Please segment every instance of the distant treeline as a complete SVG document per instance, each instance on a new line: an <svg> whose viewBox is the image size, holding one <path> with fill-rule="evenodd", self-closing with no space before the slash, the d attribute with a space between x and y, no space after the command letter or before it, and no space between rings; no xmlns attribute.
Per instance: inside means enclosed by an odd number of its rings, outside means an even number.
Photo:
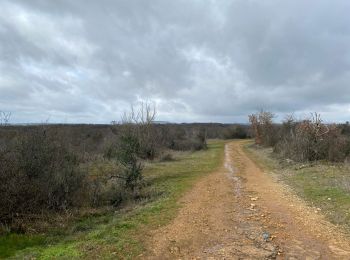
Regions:
<svg viewBox="0 0 350 260"><path fill-rule="evenodd" d="M46 124L44 125L9 125L5 127L0 127L0 146L16 141L20 137L25 136L40 129L45 129L45 132L54 139L63 140L75 151L79 152L95 154L102 153L107 149L110 144L113 143L120 133L121 125L99 124ZM248 125L240 124L199 123L194 123L172 124L154 124L154 130L159 132L159 141L165 142L161 146L172 148L179 150L187 150L193 148L188 144L184 145L183 141L194 136L198 131L204 131L207 139L223 139L246 138L250 136Z"/></svg>

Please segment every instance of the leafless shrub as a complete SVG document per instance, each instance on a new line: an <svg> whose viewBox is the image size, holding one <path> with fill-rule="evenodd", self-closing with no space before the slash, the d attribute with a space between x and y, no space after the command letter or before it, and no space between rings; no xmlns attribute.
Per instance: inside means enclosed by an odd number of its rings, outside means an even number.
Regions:
<svg viewBox="0 0 350 260"><path fill-rule="evenodd" d="M78 168L78 158L67 149L64 145L52 141L50 137L46 133L44 129L37 129L37 131L30 132L26 137L21 138L14 146L8 147L0 151L0 220L1 223L11 223L16 219L24 217L29 214L35 214L45 210L64 210L78 203L75 199L75 195L83 185L84 175Z"/></svg>
<svg viewBox="0 0 350 260"><path fill-rule="evenodd" d="M155 126L154 122L156 115L156 110L155 105L148 102L143 102L137 107L132 106L130 112L125 112L122 119L121 130L122 134L125 134L126 132L130 133L138 140L139 146L138 156L144 159L154 159L157 155L158 150L159 146L158 137L158 132Z"/></svg>
<svg viewBox="0 0 350 260"><path fill-rule="evenodd" d="M308 161L324 160L333 161L343 161L350 152L350 142L349 137L342 135L342 129L335 125L324 124L319 114L314 112L309 118L301 121L296 121L293 116L289 116L285 119L280 127L277 135L278 137L278 141L274 146L274 151L283 157L291 159L301 162Z"/></svg>
<svg viewBox="0 0 350 260"><path fill-rule="evenodd" d="M322 123L322 120L319 114L315 113L311 115L310 119L304 120L300 122L295 125L295 131L291 137L290 136L291 142L286 146L286 150L290 144L289 149L292 149L291 157L298 161L310 161L326 159L334 160L335 156L331 159L329 155L331 154L335 155L332 149L339 144L341 144L337 142L340 140L340 133L336 127L327 125Z"/></svg>
<svg viewBox="0 0 350 260"><path fill-rule="evenodd" d="M249 117L249 121L251 125L253 135L255 139L255 144L260 145L262 143L262 139L261 134L260 124L258 120L258 115L256 114L252 114L247 117Z"/></svg>
<svg viewBox="0 0 350 260"><path fill-rule="evenodd" d="M324 151L323 153L325 157L326 160L337 162L344 162L349 155L350 153L350 137L342 134L342 130L338 125L334 124L328 126L328 130L327 134L323 137L323 142L326 142L323 146Z"/></svg>
<svg viewBox="0 0 350 260"><path fill-rule="evenodd" d="M273 146L276 142L277 141L276 136L276 129L273 124L273 120L274 116L272 113L267 111L261 110L259 113L255 114L249 115L249 120L251 124L253 131L255 139L255 143L259 145L261 144L267 146Z"/></svg>

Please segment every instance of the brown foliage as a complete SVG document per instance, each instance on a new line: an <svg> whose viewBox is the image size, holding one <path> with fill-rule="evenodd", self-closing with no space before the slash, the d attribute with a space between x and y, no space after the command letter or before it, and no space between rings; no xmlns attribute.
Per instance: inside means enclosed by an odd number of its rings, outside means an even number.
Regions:
<svg viewBox="0 0 350 260"><path fill-rule="evenodd" d="M275 117L272 113L267 111L261 110L259 113L255 114L249 115L249 119L254 135L255 139L255 143L259 145L272 146L274 145L276 141L275 128L272 119Z"/></svg>
<svg viewBox="0 0 350 260"><path fill-rule="evenodd" d="M343 161L349 154L350 141L348 136L342 135L342 129L337 125L324 124L319 114L316 113L312 114L310 118L300 121L296 121L292 116L288 116L278 128L277 130L273 126L271 113L264 113L260 118L259 115L254 115L253 120L251 120L253 127L257 128L261 139L261 143L273 147L275 152L285 158L288 158L299 162L320 160L337 161Z"/></svg>

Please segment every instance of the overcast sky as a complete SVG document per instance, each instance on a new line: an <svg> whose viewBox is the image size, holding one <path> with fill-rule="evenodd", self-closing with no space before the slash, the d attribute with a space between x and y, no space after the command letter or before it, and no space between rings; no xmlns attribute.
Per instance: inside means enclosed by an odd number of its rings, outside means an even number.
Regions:
<svg viewBox="0 0 350 260"><path fill-rule="evenodd" d="M39 122L46 121L62 123L107 123L120 118L123 111L143 100L155 102L158 112L158 120L177 122L247 122L247 115L261 108L273 111L282 118L284 114L293 112L297 115L305 115L313 111L319 111L327 121L344 121L350 119L350 0L193 0L64 0L53 0L0 0L0 110L12 111L12 122Z"/></svg>

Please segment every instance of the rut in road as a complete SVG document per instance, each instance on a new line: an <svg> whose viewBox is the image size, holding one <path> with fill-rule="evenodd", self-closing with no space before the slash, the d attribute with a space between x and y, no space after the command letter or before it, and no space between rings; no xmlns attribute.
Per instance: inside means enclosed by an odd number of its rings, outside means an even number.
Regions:
<svg viewBox="0 0 350 260"><path fill-rule="evenodd" d="M234 141L227 144L225 148L225 159L223 167L219 170L201 179L180 201L183 206L177 216L172 223L153 232L148 243L148 251L140 258L156 259L281 259L350 259L350 238L329 222L298 198L285 186L277 181L271 176L261 171L247 156L241 147L246 143L241 141Z"/></svg>

